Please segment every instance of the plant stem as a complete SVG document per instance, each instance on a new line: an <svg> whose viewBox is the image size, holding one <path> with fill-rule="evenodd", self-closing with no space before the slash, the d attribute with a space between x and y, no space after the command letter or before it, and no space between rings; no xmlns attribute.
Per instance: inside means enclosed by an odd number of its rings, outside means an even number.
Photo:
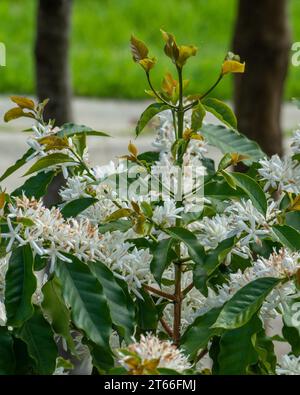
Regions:
<svg viewBox="0 0 300 395"><path fill-rule="evenodd" d="M173 333L173 339L176 346L178 346L180 342L180 338L181 312L182 297L181 292L181 265L176 263L175 268L175 291L174 295L175 299L174 304L174 312ZM178 246L180 251L180 243Z"/></svg>
<svg viewBox="0 0 300 395"><path fill-rule="evenodd" d="M187 111L191 109L195 106L211 92L219 83L222 79L223 78L223 74L220 74L216 82L197 100L188 105L184 108L184 111Z"/></svg>
<svg viewBox="0 0 300 395"><path fill-rule="evenodd" d="M175 110L177 107L169 103L160 96L158 92L157 92L153 86L151 81L149 72L146 72L147 80L149 85L151 89L154 94L158 99L169 107Z"/></svg>
<svg viewBox="0 0 300 395"><path fill-rule="evenodd" d="M162 318L160 318L160 321L164 329L168 335L172 338L173 338L173 333L171 329L164 319Z"/></svg>
<svg viewBox="0 0 300 395"><path fill-rule="evenodd" d="M193 289L194 285L193 281L192 283L191 283L182 291L182 295L185 296Z"/></svg>
<svg viewBox="0 0 300 395"><path fill-rule="evenodd" d="M173 295L160 290L144 284L143 286L145 290L146 290L152 293L165 298L170 300L175 301L175 297Z"/></svg>
<svg viewBox="0 0 300 395"><path fill-rule="evenodd" d="M182 296L181 290L181 286L182 264L179 262L174 262L175 270L175 288L174 295L175 299L174 304L174 310L173 333L173 338L174 344L178 346L180 342L180 338L181 334L180 332L181 320ZM183 93L183 86L182 69L179 67L177 67L178 76L179 80L179 102L177 112L177 135L178 139L181 139L183 135L184 121ZM180 260L181 251L180 242L175 246L175 251ZM181 152L178 152L177 160L180 167L182 165L182 157ZM177 217L176 222L176 227L181 226L181 219ZM176 203L177 208L182 206L182 202L178 200ZM179 181L178 192L182 189Z"/></svg>
<svg viewBox="0 0 300 395"><path fill-rule="evenodd" d="M208 349L206 348L204 348L199 354L196 359L196 363L197 362L203 358L208 352Z"/></svg>

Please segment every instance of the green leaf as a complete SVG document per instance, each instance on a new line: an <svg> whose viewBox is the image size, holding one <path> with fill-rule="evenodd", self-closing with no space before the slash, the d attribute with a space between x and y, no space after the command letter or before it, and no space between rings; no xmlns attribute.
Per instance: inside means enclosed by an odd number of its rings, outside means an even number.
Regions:
<svg viewBox="0 0 300 395"><path fill-rule="evenodd" d="M93 129L84 125L77 125L73 123L66 123L62 125L61 130L56 134L60 137L71 137L75 135L86 134L84 135L94 136L109 137L108 133L93 130Z"/></svg>
<svg viewBox="0 0 300 395"><path fill-rule="evenodd" d="M277 361L276 356L274 352L274 348L273 339L267 336L266 335L264 330L262 330L256 334L254 347L259 356L259 360L260 364L263 369L263 373L268 374L275 374L276 363Z"/></svg>
<svg viewBox="0 0 300 395"><path fill-rule="evenodd" d="M216 320L222 308L214 308L210 310L206 313L196 318L192 324L187 328L181 339L181 347L185 353L193 359L196 355L199 350L205 348L212 337L220 333L220 330L212 327Z"/></svg>
<svg viewBox="0 0 300 395"><path fill-rule="evenodd" d="M259 211L265 216L267 209L267 200L265 194L257 182L250 177L245 174L236 172L230 174L234 180L237 186L241 188L249 197L253 204L257 209Z"/></svg>
<svg viewBox="0 0 300 395"><path fill-rule="evenodd" d="M236 292L232 298L227 302L225 304L218 318L213 327L218 328L233 329L241 327L247 323L260 308L265 299L275 286L279 284L282 280L270 277L265 277L254 280Z"/></svg>
<svg viewBox="0 0 300 395"><path fill-rule="evenodd" d="M63 300L62 295L62 288L60 283L56 276L54 277L44 285L42 289L43 296L43 300L41 305L43 310L55 333L61 335L66 340L68 345L71 350L74 350L74 343L70 331L70 317L71 317L69 309L66 306Z"/></svg>
<svg viewBox="0 0 300 395"><path fill-rule="evenodd" d="M222 241L217 247L217 248L212 251L205 257L203 265L195 265L193 271L193 279L195 287L204 295L208 297L207 282L209 278L224 260L228 254L234 246L235 242L235 237L231 237Z"/></svg>
<svg viewBox="0 0 300 395"><path fill-rule="evenodd" d="M31 375L34 373L36 364L34 360L30 357L26 343L17 337L14 337L14 342L13 346L14 350L16 366L15 367L15 375Z"/></svg>
<svg viewBox="0 0 300 395"><path fill-rule="evenodd" d="M0 361L0 375L10 375L14 374L15 370L15 357L13 347L13 340L11 332L8 331L7 327L1 327L0 325L0 356L1 354Z"/></svg>
<svg viewBox="0 0 300 395"><path fill-rule="evenodd" d="M220 151L224 154L231 152L242 154L249 156L244 162L248 165L261 159L266 156L261 150L258 144L239 133L236 130L227 128L221 125L206 124L201 127L201 134L205 137L209 144L220 149Z"/></svg>
<svg viewBox="0 0 300 395"><path fill-rule="evenodd" d="M14 250L11 255L5 281L6 282L5 293L5 304L7 315L7 325L15 327L22 325L25 321L31 317L34 311L31 300L32 296L36 289L36 278L33 272L33 258L31 249L29 245L25 245Z"/></svg>
<svg viewBox="0 0 300 395"><path fill-rule="evenodd" d="M36 172L39 172L50 167L65 163L76 163L75 159L74 159L67 155L62 153L54 153L49 155L48 155L39 159L24 175L25 176L32 174Z"/></svg>
<svg viewBox="0 0 300 395"><path fill-rule="evenodd" d="M287 225L275 225L271 228L274 234L279 241L281 243L286 247L293 251L297 251L300 250L300 233L295 229Z"/></svg>
<svg viewBox="0 0 300 395"><path fill-rule="evenodd" d="M92 358L92 360L93 366L97 368L100 374L106 373L108 371L114 366L114 362L113 355L111 351L103 348L98 345L93 344L95 343L88 342L88 344Z"/></svg>
<svg viewBox="0 0 300 395"><path fill-rule="evenodd" d="M26 160L34 153L34 151L31 147L19 160L17 160L15 164L11 166L4 172L0 178L0 182L1 182L16 171L24 165L26 164Z"/></svg>
<svg viewBox="0 0 300 395"><path fill-rule="evenodd" d="M109 268L101 262L97 261L98 262L90 262L89 266L92 272L96 277L102 286L110 311L112 321L118 328L121 336L127 338L125 339L130 340L134 333L135 313L132 299L127 297L120 286L117 282L113 274Z"/></svg>
<svg viewBox="0 0 300 395"><path fill-rule="evenodd" d="M258 362L258 354L254 347L252 340L252 337L262 329L262 324L258 317L254 316L248 323L240 328L225 332L222 336L220 342L220 351L218 356L219 370L218 374L225 375L240 375L247 374L247 368L252 365Z"/></svg>
<svg viewBox="0 0 300 395"><path fill-rule="evenodd" d="M206 112L204 106L203 106L200 101L193 109L191 119L191 128L196 132L201 128Z"/></svg>
<svg viewBox="0 0 300 395"><path fill-rule="evenodd" d="M282 333L284 337L289 343L291 345L293 354L299 357L300 353L300 297L292 296L293 297L286 298L283 305L283 320L284 326L282 330Z"/></svg>
<svg viewBox="0 0 300 395"><path fill-rule="evenodd" d="M147 151L142 153L137 156L137 159L141 161L145 161L147 164L151 165L155 163L157 161L159 161L159 152L153 151Z"/></svg>
<svg viewBox="0 0 300 395"><path fill-rule="evenodd" d="M168 108L170 107L163 103L154 103L147 107L147 108L142 114L140 118L136 127L136 135L138 136L143 130L150 120L156 115L161 112L170 109Z"/></svg>
<svg viewBox="0 0 300 395"><path fill-rule="evenodd" d="M99 233L103 234L107 232L110 232L118 230L122 232L125 232L132 227L132 222L129 220L124 220L120 219L118 220L109 222L109 223L102 224L98 225L98 229Z"/></svg>
<svg viewBox="0 0 300 395"><path fill-rule="evenodd" d="M175 239L169 238L159 241L154 247L152 253L153 257L150 266L151 271L155 279L160 286L161 282L162 276L165 270L170 264L174 258L174 253L173 255L171 249Z"/></svg>
<svg viewBox="0 0 300 395"><path fill-rule="evenodd" d="M166 231L171 237L184 243L188 248L189 254L192 259L198 264L203 264L203 258L205 254L204 249L194 234L188 230L184 228L178 227L174 227L166 229Z"/></svg>
<svg viewBox="0 0 300 395"><path fill-rule="evenodd" d="M20 196L24 193L28 198L35 197L35 199L39 199L43 197L46 193L49 185L53 179L53 178L55 174L52 170L47 172L41 172L25 181L23 185L12 192L11 196Z"/></svg>
<svg viewBox="0 0 300 395"><path fill-rule="evenodd" d="M140 289L139 292L144 299L138 298L136 299L137 309L137 315L138 327L144 332L145 332L157 329L158 313L156 307L151 296L146 292L142 289Z"/></svg>
<svg viewBox="0 0 300 395"><path fill-rule="evenodd" d="M218 180L211 181L205 184L204 187L205 196L214 197L212 198L223 200L227 200L231 197L242 197L246 196L244 192L244 191L239 188L233 189L227 182L222 179L218 179Z"/></svg>
<svg viewBox="0 0 300 395"><path fill-rule="evenodd" d="M65 255L72 260L72 263L67 263L62 261L58 261L55 271L63 286L63 297L65 301L71 308L72 318L76 326L84 331L89 339L101 347L109 349L109 338L112 324L107 301L104 295L102 286L90 271L88 266L75 257L68 254Z"/></svg>
<svg viewBox="0 0 300 395"><path fill-rule="evenodd" d="M40 309L36 307L33 316L23 324L16 334L22 341L26 343L29 355L35 362L35 373L42 375L49 375L54 372L56 365L56 359L58 355L57 347L53 337L53 333L49 324L45 319Z"/></svg>
<svg viewBox="0 0 300 395"><path fill-rule="evenodd" d="M223 169L223 170L220 171L220 172L228 184L232 189L236 189L236 183L234 179L231 175L232 174L228 172Z"/></svg>
<svg viewBox="0 0 300 395"><path fill-rule="evenodd" d="M89 207L99 201L98 200L94 198L90 197L92 198L80 198L72 201L68 203L62 208L61 213L65 219L67 218L74 217L74 218Z"/></svg>
<svg viewBox="0 0 300 395"><path fill-rule="evenodd" d="M211 113L222 122L228 126L233 128L234 129L238 128L237 127L237 120L235 115L230 107L228 106L223 102L217 99L213 98L207 98L202 101L202 102L206 110Z"/></svg>
<svg viewBox="0 0 300 395"><path fill-rule="evenodd" d="M287 212L285 216L286 222L287 225L294 228L298 231L300 231L300 211L293 211L291 212Z"/></svg>

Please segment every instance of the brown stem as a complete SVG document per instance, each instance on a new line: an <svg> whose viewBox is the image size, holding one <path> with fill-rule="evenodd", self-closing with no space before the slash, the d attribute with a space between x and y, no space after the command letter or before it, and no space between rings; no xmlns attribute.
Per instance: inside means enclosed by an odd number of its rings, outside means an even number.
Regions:
<svg viewBox="0 0 300 395"><path fill-rule="evenodd" d="M181 258L176 260L176 261L173 262L176 264L180 264L185 263L192 260L191 259L190 257L184 257L186 258Z"/></svg>
<svg viewBox="0 0 300 395"><path fill-rule="evenodd" d="M162 318L160 318L160 321L164 329L168 335L172 338L173 338L173 333L171 329L164 319Z"/></svg>
<svg viewBox="0 0 300 395"><path fill-rule="evenodd" d="M196 359L196 363L197 362L203 358L208 352L208 349L206 348L204 348L199 354Z"/></svg>
<svg viewBox="0 0 300 395"><path fill-rule="evenodd" d="M175 297L174 296L170 294L160 290L144 284L143 286L145 290L170 300L175 301Z"/></svg>
<svg viewBox="0 0 300 395"><path fill-rule="evenodd" d="M182 295L184 296L188 294L193 288L194 287L194 283L193 282L191 283L182 291Z"/></svg>
<svg viewBox="0 0 300 395"><path fill-rule="evenodd" d="M175 264L175 291L174 295L175 299L174 304L174 309L173 338L175 345L179 346L180 340L180 336L181 314L181 306L182 302L181 285L181 265L177 264L176 266Z"/></svg>

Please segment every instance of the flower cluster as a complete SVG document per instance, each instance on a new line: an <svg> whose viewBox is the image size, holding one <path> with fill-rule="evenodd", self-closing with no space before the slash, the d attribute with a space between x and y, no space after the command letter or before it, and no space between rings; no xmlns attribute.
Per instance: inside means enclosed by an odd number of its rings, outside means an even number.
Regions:
<svg viewBox="0 0 300 395"><path fill-rule="evenodd" d="M186 356L169 341L163 341L148 333L146 336L142 335L140 341L132 343L125 349L119 350L119 363L127 369L132 374L155 374L159 368L165 368L176 371L181 373L191 367Z"/></svg>
<svg viewBox="0 0 300 395"><path fill-rule="evenodd" d="M165 43L165 53L176 67L178 81L169 73L165 76L160 92L153 88L150 73L157 60L148 56L148 47L141 41L132 36L131 43L133 59L146 71L151 93L159 101L145 109L135 131L140 135L149 120L157 115L154 121L156 132L153 144L155 151L140 153L137 146L130 141L127 155L105 165L92 167L85 144L88 135L104 136L83 125L66 124L59 128L43 121L43 103L36 105L31 99L16 97L11 98L18 107L6 112L5 120L27 115L37 121L28 140L30 150L2 178L28 161L35 161L26 173L30 178L10 195L0 188L0 326L8 345L18 338L28 347L30 372L64 374L71 371L75 355L87 365L90 373L95 368L101 373L141 374L180 373L203 373L203 356L212 356L212 372L219 374L299 374L299 358L290 334L300 332L294 316L300 299L298 294L300 279L299 217L300 205L300 131L296 132L291 144L292 156L267 158L257 145L235 131L238 123L230 108L223 102L207 96L226 74L244 72L245 66L235 54L229 53L222 66L216 83L203 95L184 97L183 91L187 83L182 76L182 69L188 59L196 54L196 46L177 45L173 34L162 32ZM277 334L292 347L292 354L284 357L279 366L273 356L273 339L267 336L269 321L274 318L282 321L285 329ZM31 327L42 330L32 334L36 343L42 342L43 349L51 350L47 364L39 364L40 359L31 345ZM58 197L51 207L46 199L51 181L58 174L63 174L65 180L58 188ZM212 112L227 127L205 123L206 112ZM210 144L222 151L223 156L218 162L208 157ZM250 362L241 360L240 342L249 346ZM240 162L250 166L246 174L232 170ZM59 356L57 344L62 345L66 359ZM15 366L4 366L8 370L15 371Z"/></svg>

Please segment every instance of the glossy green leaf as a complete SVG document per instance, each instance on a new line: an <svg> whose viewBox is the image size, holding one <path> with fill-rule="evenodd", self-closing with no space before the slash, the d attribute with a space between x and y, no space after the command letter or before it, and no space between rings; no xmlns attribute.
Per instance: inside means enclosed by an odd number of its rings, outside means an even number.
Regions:
<svg viewBox="0 0 300 395"><path fill-rule="evenodd" d="M266 277L254 280L236 292L232 298L225 304L218 318L213 327L218 328L233 329L241 327L247 323L260 308L265 299L275 286L279 284L281 280L276 278Z"/></svg>
<svg viewBox="0 0 300 395"><path fill-rule="evenodd" d="M193 279L195 287L200 291L203 295L208 296L207 284L206 283L209 278L223 261L230 252L234 246L235 242L235 237L231 237L222 241L217 247L217 248L212 251L205 257L203 265L195 265L193 271Z"/></svg>
<svg viewBox="0 0 300 395"><path fill-rule="evenodd" d="M108 134L104 132L96 131L89 127L84 125L79 125L72 123L64 123L66 124L62 125L61 129L57 134L58 136L63 137L71 137L75 135L85 134L86 135L92 136L109 137L109 135Z"/></svg>
<svg viewBox="0 0 300 395"><path fill-rule="evenodd" d="M291 212L287 212L285 216L286 222L287 225L294 228L298 231L300 231L300 211L293 211Z"/></svg>
<svg viewBox="0 0 300 395"><path fill-rule="evenodd" d="M300 232L299 232L295 229L287 225L273 225L272 230L277 240L281 243L286 247L293 251L299 251L300 249Z"/></svg>
<svg viewBox="0 0 300 395"><path fill-rule="evenodd" d="M32 166L30 168L24 175L25 176L32 174L36 172L39 172L45 169L47 169L51 167L65 163L76 163L74 159L67 155L62 153L55 153L51 154L41 158Z"/></svg>
<svg viewBox="0 0 300 395"><path fill-rule="evenodd" d="M6 273L5 304L7 315L7 324L10 326L20 326L24 322L31 317L34 311L31 299L36 289L36 278L33 272L33 257L31 249L29 245L24 245L26 246L19 247L12 252L9 262L9 266Z"/></svg>
<svg viewBox="0 0 300 395"><path fill-rule="evenodd" d="M63 297L65 301L71 308L72 318L76 326L84 331L89 339L101 347L109 348L109 338L112 324L107 301L104 295L102 286L91 272L88 266L75 257L70 255L66 255L72 260L72 263L67 263L59 260L56 266L56 273L60 281L63 285Z"/></svg>
<svg viewBox="0 0 300 395"><path fill-rule="evenodd" d="M201 128L206 112L204 106L203 106L200 101L193 109L191 119L191 127L196 133Z"/></svg>
<svg viewBox="0 0 300 395"><path fill-rule="evenodd" d="M158 313L155 305L151 296L146 292L142 289L140 289L139 292L144 299L138 298L136 299L137 309L137 318L138 326L141 331L145 332L153 330L156 330L158 321Z"/></svg>
<svg viewBox="0 0 300 395"><path fill-rule="evenodd" d="M233 197L245 197L247 196L244 191L239 188L234 189L224 180L219 179L217 180L213 180L205 184L204 187L205 196L213 197L213 198L221 200L228 200L228 198Z"/></svg>
<svg viewBox="0 0 300 395"><path fill-rule="evenodd" d="M284 326L282 330L282 333L284 337L289 343L291 345L293 354L299 357L300 353L300 297L293 296L285 299L283 306L283 320Z"/></svg>
<svg viewBox="0 0 300 395"><path fill-rule="evenodd" d="M50 171L46 172L41 172L25 181L25 183L14 191L12 192L11 196L20 196L24 193L28 198L35 197L35 199L39 199L43 197L47 192L48 187L54 177L55 173L56 172Z"/></svg>
<svg viewBox="0 0 300 395"><path fill-rule="evenodd" d="M23 326L17 331L16 335L27 345L28 353L35 362L35 373L42 375L49 375L54 372L56 365L56 359L58 355L57 347L53 337L53 333L51 327L44 317L40 309L36 307L33 316L23 324Z"/></svg>
<svg viewBox="0 0 300 395"><path fill-rule="evenodd" d="M178 227L167 228L166 232L172 237L176 240L183 242L188 248L189 254L192 259L198 264L203 264L203 258L205 254L204 249L194 234L188 230L184 228Z"/></svg>
<svg viewBox="0 0 300 395"><path fill-rule="evenodd" d="M237 120L235 115L230 107L223 102L217 99L213 98L207 98L202 101L202 103L207 111L211 113L222 122L228 126L233 128L234 129L238 128L237 127Z"/></svg>
<svg viewBox="0 0 300 395"><path fill-rule="evenodd" d="M111 351L99 346L89 342L88 343L92 359L93 366L97 368L100 374L106 373L108 371L114 366L114 360L113 355Z"/></svg>
<svg viewBox="0 0 300 395"><path fill-rule="evenodd" d="M159 152L153 151L146 151L148 152L144 152L138 155L137 157L140 161L144 161L148 164L151 165L155 163L157 161L159 161Z"/></svg>
<svg viewBox="0 0 300 395"><path fill-rule="evenodd" d="M5 327L0 326L0 375L10 375L14 374L15 370L15 357L13 347L13 340L12 333Z"/></svg>
<svg viewBox="0 0 300 395"><path fill-rule="evenodd" d="M216 328L212 328L212 326L215 322L222 308L213 308L206 313L196 318L192 324L187 328L183 335L181 339L181 347L186 354L193 358L195 357L199 350L205 348L212 337L222 332Z"/></svg>
<svg viewBox="0 0 300 395"><path fill-rule="evenodd" d="M25 165L27 160L34 152L35 151L31 148L18 160L17 160L15 164L11 166L2 174L0 178L0 182L1 182L16 171L24 165Z"/></svg>
<svg viewBox="0 0 300 395"><path fill-rule="evenodd" d="M168 108L170 107L163 103L154 103L147 107L147 108L142 114L140 118L136 127L136 135L138 136L143 130L150 120L156 115L161 112L170 109Z"/></svg>
<svg viewBox="0 0 300 395"><path fill-rule="evenodd" d="M160 241L154 246L152 253L153 257L150 266L151 271L155 279L160 286L163 273L165 270L176 256L174 252L172 255L172 246L175 240L171 238L167 238Z"/></svg>
<svg viewBox="0 0 300 395"><path fill-rule="evenodd" d="M201 134L205 137L209 144L220 149L220 151L224 154L231 152L241 153L250 157L246 160L243 161L248 165L266 156L261 150L258 144L254 141L250 140L243 135L237 132L236 130L227 128L221 125L207 124L203 124L201 130Z"/></svg>
<svg viewBox="0 0 300 395"><path fill-rule="evenodd" d="M277 359L274 350L274 346L272 338L268 337L265 332L265 330L261 330L261 331L257 333L253 342L255 349L259 356L259 363L264 374L274 374L276 366Z"/></svg>
<svg viewBox="0 0 300 395"><path fill-rule="evenodd" d="M72 201L68 203L62 208L61 213L65 219L66 218L75 217L92 205L99 201L98 200L94 198L90 197L92 198L80 198Z"/></svg>
<svg viewBox="0 0 300 395"><path fill-rule="evenodd" d="M109 268L101 262L97 261L98 262L90 262L89 266L103 288L104 293L106 297L110 312L113 324L117 326L122 337L124 337L128 340L132 337L134 333L135 313L132 299L127 297L120 286L117 282L113 274Z"/></svg>
<svg viewBox="0 0 300 395"><path fill-rule="evenodd" d="M132 223L130 220L126 220L120 219L118 220L109 222L109 223L102 224L98 225L98 232L103 234L107 232L110 232L118 230L122 232L126 232L128 229L132 228Z"/></svg>
<svg viewBox="0 0 300 395"><path fill-rule="evenodd" d="M74 343L70 331L70 321L71 315L69 310L66 306L63 300L62 293L62 287L56 276L51 279L42 287L43 299L42 304L41 304L43 312L50 323L55 333L61 335L66 340L68 345L71 350L74 350Z"/></svg>
<svg viewBox="0 0 300 395"><path fill-rule="evenodd" d="M254 347L252 340L253 336L262 329L262 324L258 317L254 316L247 324L239 328L225 332L221 337L220 344L220 351L218 356L219 370L219 374L224 375L240 375L247 374L247 370L250 365L257 363L259 357L257 352Z"/></svg>
<svg viewBox="0 0 300 395"><path fill-rule="evenodd" d="M267 200L265 194L259 184L246 174L240 173L234 172L236 173L229 173L234 180L237 186L241 188L249 197L253 204L257 209L259 211L265 216L267 209Z"/></svg>

